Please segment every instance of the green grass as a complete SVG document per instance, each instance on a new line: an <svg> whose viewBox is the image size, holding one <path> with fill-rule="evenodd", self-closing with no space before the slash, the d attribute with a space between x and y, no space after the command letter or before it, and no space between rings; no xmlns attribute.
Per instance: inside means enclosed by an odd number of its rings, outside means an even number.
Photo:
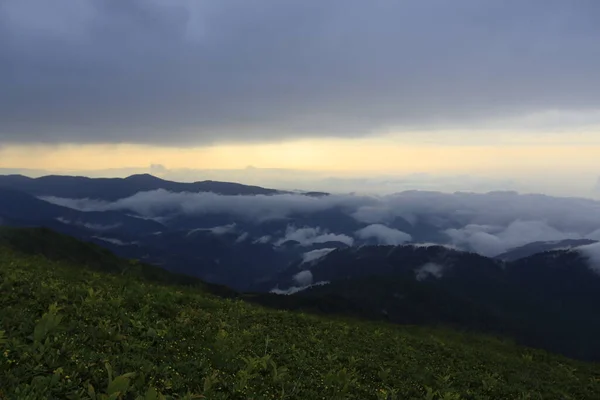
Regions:
<svg viewBox="0 0 600 400"><path fill-rule="evenodd" d="M266 308L237 299L218 297L201 285L189 286L159 284L118 267L112 274L80 266L74 259L62 261L0 247L0 339L0 399L157 399L161 398L258 399L600 399L600 365L579 362L524 348L490 337L465 334L443 329L396 326L383 323L317 316Z"/></svg>

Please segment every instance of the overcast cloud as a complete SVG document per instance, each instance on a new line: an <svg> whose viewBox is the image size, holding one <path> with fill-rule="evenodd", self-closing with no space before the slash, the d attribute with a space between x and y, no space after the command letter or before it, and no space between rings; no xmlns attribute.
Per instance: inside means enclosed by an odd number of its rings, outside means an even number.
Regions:
<svg viewBox="0 0 600 400"><path fill-rule="evenodd" d="M71 143L123 142L171 145L266 140L330 135L351 137L388 129L418 130L431 128L502 127L553 130L569 127L570 131L597 126L600 121L600 80L596 79L600 64L600 2L593 0L517 0L495 1L465 0L418 0L365 2L360 0L253 1L241 0L2 0L0 8L0 143L30 142Z"/></svg>

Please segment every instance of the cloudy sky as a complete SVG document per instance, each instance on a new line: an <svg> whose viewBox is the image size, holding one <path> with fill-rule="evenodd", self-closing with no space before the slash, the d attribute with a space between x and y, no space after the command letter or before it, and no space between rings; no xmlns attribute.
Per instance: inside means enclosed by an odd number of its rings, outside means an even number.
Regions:
<svg viewBox="0 0 600 400"><path fill-rule="evenodd" d="M0 168L82 171L149 167L153 163L180 170L235 169L249 166L307 171L332 171L338 174L469 174L495 179L517 179L532 190L590 192L596 183L600 153L600 3L596 0L384 0L367 2L360 0L307 0L299 1L259 0L1 0L0 11Z"/></svg>

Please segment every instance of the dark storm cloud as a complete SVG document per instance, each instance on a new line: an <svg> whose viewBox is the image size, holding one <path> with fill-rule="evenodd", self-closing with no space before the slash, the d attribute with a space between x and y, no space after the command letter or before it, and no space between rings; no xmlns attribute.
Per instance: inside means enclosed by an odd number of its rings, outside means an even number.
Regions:
<svg viewBox="0 0 600 400"><path fill-rule="evenodd" d="M0 4L0 142L121 142L175 144L263 140L315 135L355 136L393 127L409 129L466 127L553 110L584 112L600 109L600 45L600 3L595 0L516 0L496 1L462 0L361 1L357 0L254 1L240 0L135 0L3 0Z"/></svg>

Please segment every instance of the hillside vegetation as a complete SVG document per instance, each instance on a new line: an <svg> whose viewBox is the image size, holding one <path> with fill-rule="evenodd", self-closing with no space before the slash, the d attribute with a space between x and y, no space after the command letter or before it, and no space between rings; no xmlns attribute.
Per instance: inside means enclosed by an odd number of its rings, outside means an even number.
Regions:
<svg viewBox="0 0 600 400"><path fill-rule="evenodd" d="M341 318L330 318L262 307L244 302L229 291L137 263L119 259L97 247L44 230L0 230L0 399L154 399L166 398L243 399L600 399L600 365L575 361L522 347L490 337L466 334L444 329L403 326Z"/></svg>
<svg viewBox="0 0 600 400"><path fill-rule="evenodd" d="M309 269L312 282L331 282L301 291L285 299L284 305L291 309L304 309L311 308L333 313L341 313L405 324L428 325L443 324L480 333L500 335L512 338L519 344L534 347L584 361L600 362L600 315L598 309L600 302L600 275L590 268L589 260L582 252L562 249L539 253L511 262L503 262L479 255L437 246L366 246L335 250L312 264L299 263L291 266L264 287L285 289L296 286L296 275ZM280 306L281 300L277 298L267 299L262 296L261 303Z"/></svg>

